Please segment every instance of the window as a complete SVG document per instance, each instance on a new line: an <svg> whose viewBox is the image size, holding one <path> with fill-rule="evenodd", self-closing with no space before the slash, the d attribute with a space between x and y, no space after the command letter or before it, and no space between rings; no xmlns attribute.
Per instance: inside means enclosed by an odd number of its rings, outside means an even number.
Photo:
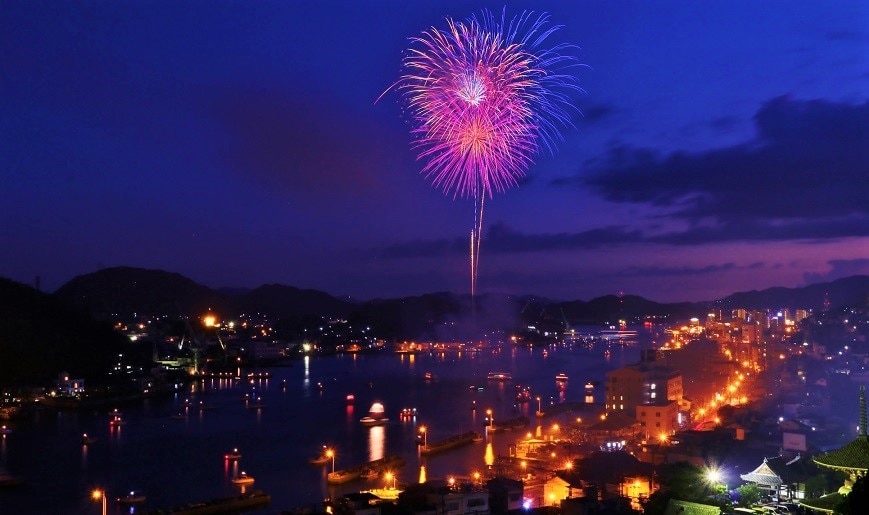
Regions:
<svg viewBox="0 0 869 515"><path fill-rule="evenodd" d="M661 412L657 411L656 413L655 411L655 416L658 417L659 417L661 416Z"/></svg>
<svg viewBox="0 0 869 515"><path fill-rule="evenodd" d="M656 389L656 383L652 383L651 385L651 389L654 390Z"/></svg>
<svg viewBox="0 0 869 515"><path fill-rule="evenodd" d="M656 393L654 392L651 393L651 398L654 398L652 399L656 398Z"/></svg>

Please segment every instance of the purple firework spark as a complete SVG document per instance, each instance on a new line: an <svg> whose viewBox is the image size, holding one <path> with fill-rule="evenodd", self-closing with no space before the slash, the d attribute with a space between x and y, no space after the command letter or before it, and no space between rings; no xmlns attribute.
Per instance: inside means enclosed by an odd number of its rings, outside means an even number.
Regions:
<svg viewBox="0 0 869 515"><path fill-rule="evenodd" d="M572 107L568 93L579 90L575 77L563 71L576 63L576 58L562 52L575 48L566 44L543 49L544 42L559 26L546 28L549 16L526 13L506 21L504 12L499 20L490 12L484 10L480 17L473 16L463 23L447 18L447 30L432 28L411 39L413 44L403 62L406 72L395 85L402 91L413 117L412 137L420 159L427 161L422 172L438 188L454 196L483 198L517 184L532 161L532 157L544 146L554 153L554 141L561 139L559 127L572 125L566 108Z"/></svg>

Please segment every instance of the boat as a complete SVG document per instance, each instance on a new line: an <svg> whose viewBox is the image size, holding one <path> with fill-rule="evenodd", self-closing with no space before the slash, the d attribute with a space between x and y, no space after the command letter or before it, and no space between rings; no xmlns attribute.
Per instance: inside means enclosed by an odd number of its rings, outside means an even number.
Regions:
<svg viewBox="0 0 869 515"><path fill-rule="evenodd" d="M5 425L1 425L3 426L0 426L0 435L7 435L12 433L12 430Z"/></svg>
<svg viewBox="0 0 869 515"><path fill-rule="evenodd" d="M515 403L525 403L530 401L532 397L530 387L526 386L516 385L516 392Z"/></svg>
<svg viewBox="0 0 869 515"><path fill-rule="evenodd" d="M385 410L383 404L379 402L374 402L369 411L369 415L360 419L360 422L365 426L370 427L385 424L390 420L384 416Z"/></svg>
<svg viewBox="0 0 869 515"><path fill-rule="evenodd" d="M333 451L325 446L323 446L321 453L317 456L309 459L309 463L313 465L320 465L328 463L334 456Z"/></svg>
<svg viewBox="0 0 869 515"><path fill-rule="evenodd" d="M507 381L512 380L512 375L507 372L490 372L486 375L488 380L503 381Z"/></svg>
<svg viewBox="0 0 869 515"><path fill-rule="evenodd" d="M417 416L417 412L416 408L403 408L400 413L400 417L403 419L408 419Z"/></svg>
<svg viewBox="0 0 869 515"><path fill-rule="evenodd" d="M347 394L345 400L348 405L351 404L353 404L355 401L355 395L353 394Z"/></svg>
<svg viewBox="0 0 869 515"><path fill-rule="evenodd" d="M122 497L117 497L115 501L119 504L136 504L145 503L146 497L142 492L131 490L128 494Z"/></svg>
<svg viewBox="0 0 869 515"><path fill-rule="evenodd" d="M125 425L126 423L121 417L120 415L114 415L112 419L110 420L109 425L113 427L117 427Z"/></svg>
<svg viewBox="0 0 869 515"><path fill-rule="evenodd" d="M82 445L86 445L94 443L97 439L90 437L87 433L83 433L80 441Z"/></svg>
<svg viewBox="0 0 869 515"><path fill-rule="evenodd" d="M565 373L560 373L555 376L556 383L557 382L566 382L568 381L568 377Z"/></svg>
<svg viewBox="0 0 869 515"><path fill-rule="evenodd" d="M255 481L254 477L250 476L246 472L242 471L238 476L232 478L231 481L233 484L242 486L251 484Z"/></svg>
<svg viewBox="0 0 869 515"><path fill-rule="evenodd" d="M224 455L225 460L230 461L235 461L239 460L242 456L243 455L239 452L237 448L234 448L231 452Z"/></svg>
<svg viewBox="0 0 869 515"><path fill-rule="evenodd" d="M522 416L489 425L487 427L488 432L500 432L523 428L529 425L530 421L528 417Z"/></svg>
<svg viewBox="0 0 869 515"><path fill-rule="evenodd" d="M482 436L477 431L469 431L426 445L421 446L420 449L421 454L433 454L441 452L482 440Z"/></svg>
<svg viewBox="0 0 869 515"><path fill-rule="evenodd" d="M386 471L391 471L399 468L405 466L405 460L398 456L393 455L382 458L378 460L371 461L353 468L339 470L327 474L327 482L330 484L341 484L365 478L373 474L378 475Z"/></svg>

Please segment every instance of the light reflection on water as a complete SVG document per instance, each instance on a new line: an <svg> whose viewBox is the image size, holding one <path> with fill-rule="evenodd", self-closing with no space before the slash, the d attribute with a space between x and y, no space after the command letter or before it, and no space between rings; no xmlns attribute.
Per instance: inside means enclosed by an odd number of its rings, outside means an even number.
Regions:
<svg viewBox="0 0 869 515"><path fill-rule="evenodd" d="M490 465L526 432L489 434L484 444L471 445L432 456L419 456L416 440L420 425L426 425L429 442L473 429L480 432L488 409L497 421L524 415L533 421L528 431L543 434L534 413L537 402L514 405L515 384L531 386L533 396L540 396L543 408L553 403L584 400L586 380L603 382L605 371L636 361L640 353L636 347L609 346L612 355L605 357L602 348L564 348L534 349L509 347L462 353L347 355L304 358L290 367L271 369L272 379L213 379L195 383L174 398L123 407L126 426L114 428L108 426L108 409L63 413L44 410L25 420L16 421L15 433L0 442L0 465L26 480L25 488L0 491L0 504L16 513L89 513L94 510L86 493L94 486L105 486L110 496L134 488L144 490L148 497L145 509L155 509L237 493L238 489L228 480L243 469L256 478L254 487L272 494L271 512L314 504L327 497L380 485L383 479L331 486L325 482L332 463L313 467L307 463L325 445L335 449L336 468L346 468L389 455L401 455L408 464L395 473L398 484L453 475L468 476ZM389 424L366 428L358 422L375 400L385 403ZM503 370L513 374L513 382L502 383L486 381L488 371ZM242 397L253 392L262 397L264 408L246 409ZM223 455L236 446L243 455L239 462L223 463ZM568 373L570 381L563 390L556 389L555 373ZM398 413L403 407L419 409L416 417L402 419ZM97 439L92 445L82 446L80 442L83 431ZM603 402L603 386L594 391L596 402ZM40 449L39 459L33 459L31 449ZM347 403L346 395L353 393L356 402ZM423 379L426 372L432 373L432 380ZM211 409L199 409L200 402Z"/></svg>

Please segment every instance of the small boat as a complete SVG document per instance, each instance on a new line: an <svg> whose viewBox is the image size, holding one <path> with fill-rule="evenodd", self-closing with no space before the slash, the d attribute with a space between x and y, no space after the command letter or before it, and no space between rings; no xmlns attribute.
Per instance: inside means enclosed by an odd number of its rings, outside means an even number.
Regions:
<svg viewBox="0 0 869 515"><path fill-rule="evenodd" d="M417 415L417 411L416 408L403 408L400 413L400 417L403 419L407 419L415 417Z"/></svg>
<svg viewBox="0 0 869 515"><path fill-rule="evenodd" d="M555 376L556 383L557 382L566 382L568 381L568 377L565 373L560 373Z"/></svg>
<svg viewBox="0 0 869 515"><path fill-rule="evenodd" d="M503 381L508 381L512 379L512 375L507 372L490 372L486 375L488 380Z"/></svg>
<svg viewBox="0 0 869 515"><path fill-rule="evenodd" d="M345 399L347 404L353 404L355 401L355 395L353 394L347 394Z"/></svg>
<svg viewBox="0 0 869 515"><path fill-rule="evenodd" d="M122 497L117 497L115 501L119 504L137 504L144 503L147 497L142 493L138 491L132 490L126 495Z"/></svg>
<svg viewBox="0 0 869 515"><path fill-rule="evenodd" d="M7 435L12 433L12 430L5 425L1 425L3 426L0 426L0 435Z"/></svg>
<svg viewBox="0 0 869 515"><path fill-rule="evenodd" d="M80 441L82 445L86 445L94 443L97 439L90 437L87 433L83 433Z"/></svg>
<svg viewBox="0 0 869 515"><path fill-rule="evenodd" d="M239 460L242 456L243 455L239 452L237 448L234 448L231 452L224 455L225 460L230 461L235 461Z"/></svg>
<svg viewBox="0 0 869 515"><path fill-rule="evenodd" d="M109 422L110 426L115 427L117 427L125 425L126 423L121 417L120 415L115 415Z"/></svg>
<svg viewBox="0 0 869 515"><path fill-rule="evenodd" d="M360 419L360 421L364 426L369 427L385 424L390 420L384 416L385 410L383 404L379 402L374 402L369 411L369 415Z"/></svg>
<svg viewBox="0 0 869 515"><path fill-rule="evenodd" d="M231 483L238 485L248 485L254 483L254 478L246 473L247 472L242 471L239 475L231 479Z"/></svg>
<svg viewBox="0 0 869 515"><path fill-rule="evenodd" d="M322 465L327 463L334 457L333 451L325 446L324 446L320 454L317 456L309 459L309 463L313 465Z"/></svg>
<svg viewBox="0 0 869 515"><path fill-rule="evenodd" d="M171 419L178 420L183 420L187 418L183 413L178 413L170 416Z"/></svg>

